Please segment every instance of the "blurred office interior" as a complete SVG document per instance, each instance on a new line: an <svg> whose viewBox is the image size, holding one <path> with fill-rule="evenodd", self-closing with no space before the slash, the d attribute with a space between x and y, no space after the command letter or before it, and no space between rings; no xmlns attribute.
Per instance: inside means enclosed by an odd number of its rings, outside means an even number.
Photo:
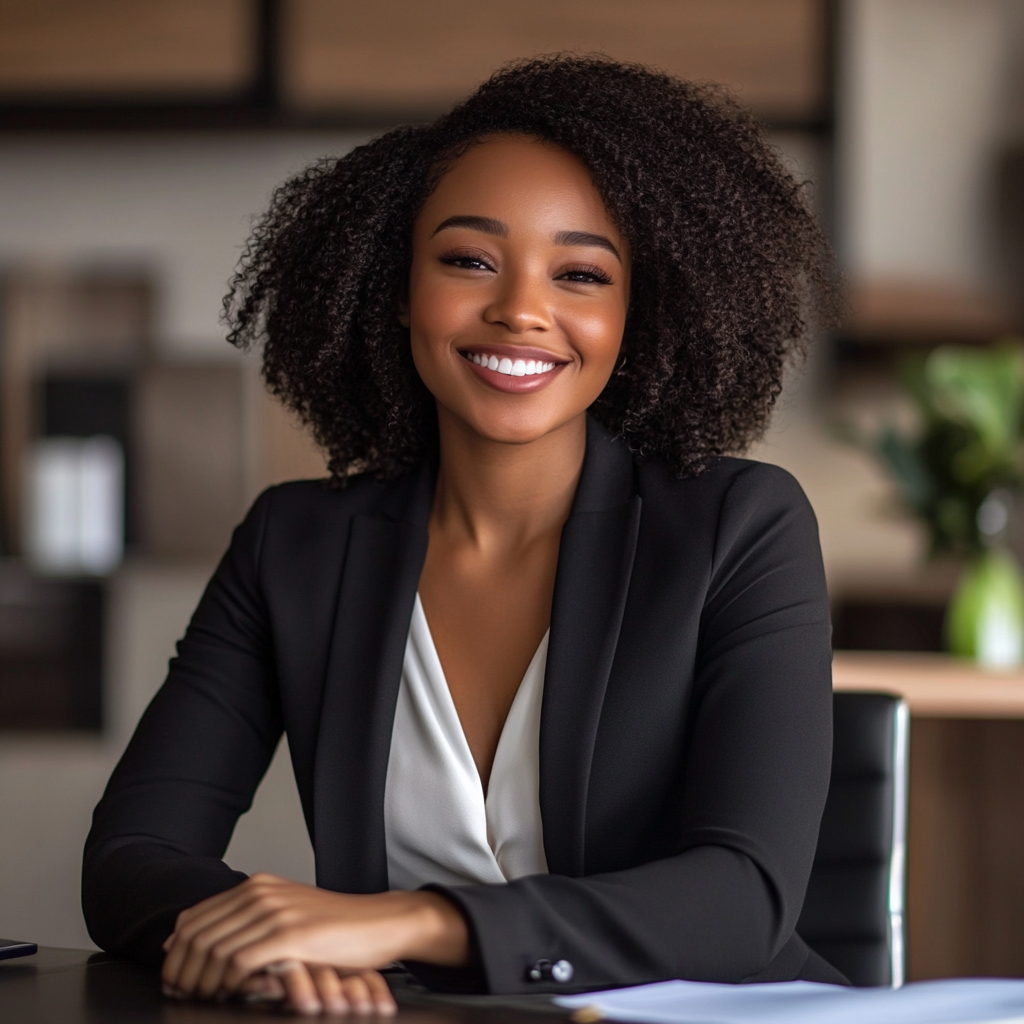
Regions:
<svg viewBox="0 0 1024 1024"><path fill-rule="evenodd" d="M957 566L925 559L925 532L897 509L892 485L869 454L836 438L837 420L871 426L909 416L897 379L900 358L945 343L987 345L1021 330L1024 317L1024 0L523 0L502 6L436 0L0 0L0 933L54 945L89 946L78 903L79 856L93 806L236 523L260 489L279 480L323 475L323 460L308 438L261 388L256 362L227 346L219 319L222 297L252 222L281 180L320 156L341 154L380 129L440 112L506 59L558 50L600 51L728 85L759 114L798 174L807 179L848 278L850 316L791 378L769 434L752 455L793 471L817 510L839 648L936 650ZM922 718L914 722L911 806L910 977L1024 972L1024 722ZM234 866L312 880L312 858L283 747L226 856Z"/></svg>

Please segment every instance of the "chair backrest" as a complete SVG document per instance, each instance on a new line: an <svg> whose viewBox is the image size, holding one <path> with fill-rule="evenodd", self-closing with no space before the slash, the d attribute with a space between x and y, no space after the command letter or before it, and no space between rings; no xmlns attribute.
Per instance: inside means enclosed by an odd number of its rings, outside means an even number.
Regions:
<svg viewBox="0 0 1024 1024"><path fill-rule="evenodd" d="M831 782L805 902L797 930L811 948L842 972L855 986L900 986L904 982L904 917L909 721L907 707L900 698L883 693L842 692L834 694L834 738Z"/></svg>

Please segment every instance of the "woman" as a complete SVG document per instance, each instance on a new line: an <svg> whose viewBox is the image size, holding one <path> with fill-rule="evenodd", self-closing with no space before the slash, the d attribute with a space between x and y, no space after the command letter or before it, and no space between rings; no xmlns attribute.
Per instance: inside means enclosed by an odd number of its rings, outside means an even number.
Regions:
<svg viewBox="0 0 1024 1024"><path fill-rule="evenodd" d="M393 1007L377 969L399 959L429 984L497 992L564 991L669 979L839 979L795 934L830 774L830 627L814 518L796 482L777 468L728 457L764 430L789 356L802 346L808 314L829 300L830 256L803 194L749 117L716 92L603 58L553 57L511 65L437 123L392 131L336 161L324 161L280 188L243 261L227 306L235 344L263 343L264 374L272 390L305 420L330 456L331 481L283 484L258 498L208 587L168 674L98 805L85 856L83 899L90 932L102 947L158 963L170 992L208 997L268 989L306 1011ZM318 888L231 871L220 859L270 760L285 730L316 858Z"/></svg>

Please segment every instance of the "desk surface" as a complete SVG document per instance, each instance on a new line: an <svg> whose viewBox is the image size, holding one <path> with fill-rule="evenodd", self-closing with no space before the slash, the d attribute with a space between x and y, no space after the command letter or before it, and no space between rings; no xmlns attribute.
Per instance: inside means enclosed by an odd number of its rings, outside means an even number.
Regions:
<svg viewBox="0 0 1024 1024"><path fill-rule="evenodd" d="M0 962L0 1020L5 1024L96 1024L112 1021L122 1024L206 1024L245 1019L252 1024L261 1019L328 1019L292 1017L272 1008L175 1002L161 997L157 971L90 951L43 948L34 956ZM426 995L396 984L395 993L401 1009L395 1018L350 1017L348 1021L385 1020L403 1024L559 1024L567 1018L543 997L441 997Z"/></svg>
<svg viewBox="0 0 1024 1024"><path fill-rule="evenodd" d="M897 693L905 698L912 714L924 717L951 718L1024 718L1024 670L1001 671L984 669L971 662L940 654L836 651L833 662L833 687L837 690L871 689Z"/></svg>

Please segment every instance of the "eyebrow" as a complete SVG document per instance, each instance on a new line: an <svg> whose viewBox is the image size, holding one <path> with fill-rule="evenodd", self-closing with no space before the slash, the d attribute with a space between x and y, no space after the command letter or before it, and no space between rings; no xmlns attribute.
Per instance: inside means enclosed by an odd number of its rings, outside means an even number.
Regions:
<svg viewBox="0 0 1024 1024"><path fill-rule="evenodd" d="M606 236L582 231L560 231L555 235L554 240L556 244L570 246L585 246L602 248L610 252L621 262L621 256L617 248Z"/></svg>
<svg viewBox="0 0 1024 1024"><path fill-rule="evenodd" d="M508 236L508 226L503 222L494 218L470 215L456 215L446 219L434 230L431 237L446 229L460 227L468 228L504 238Z"/></svg>
<svg viewBox="0 0 1024 1024"><path fill-rule="evenodd" d="M506 238L509 232L508 225L495 218L472 215L455 215L446 219L434 230L431 237L448 228L467 228L500 237ZM610 251L621 263L621 256L616 246L606 236L584 231L559 231L554 237L554 242L559 245L597 247Z"/></svg>

